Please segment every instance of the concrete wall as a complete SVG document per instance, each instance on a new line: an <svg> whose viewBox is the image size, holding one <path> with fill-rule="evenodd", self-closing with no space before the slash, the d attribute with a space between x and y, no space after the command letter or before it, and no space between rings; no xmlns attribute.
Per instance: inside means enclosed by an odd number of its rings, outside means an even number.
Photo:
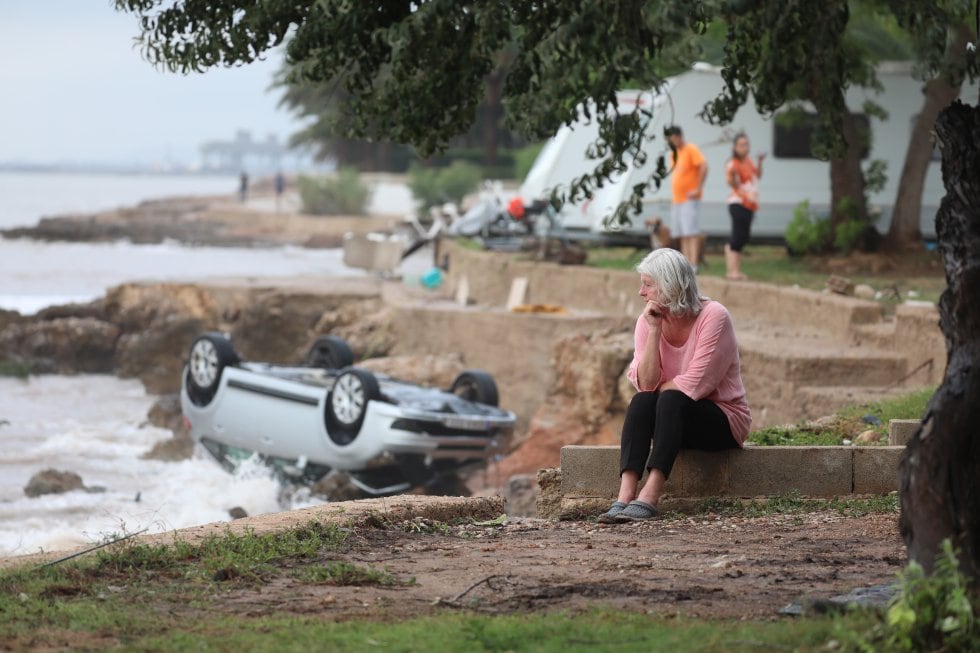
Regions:
<svg viewBox="0 0 980 653"><path fill-rule="evenodd" d="M642 304L638 295L639 283L637 274L632 271L607 270L583 266L564 266L554 263L517 260L519 256L502 256L498 253L467 249L450 240L439 242L438 260L448 263L447 280L450 290L454 290L466 278L471 298L480 304L505 305L513 278L524 277L528 279L528 302L559 304L573 309L594 311L618 317L638 315ZM699 277L704 294L723 302L736 319L764 320L786 325L820 329L844 335L851 326L876 322L882 320L883 308L879 303L844 296L752 282L732 283L717 277Z"/></svg>

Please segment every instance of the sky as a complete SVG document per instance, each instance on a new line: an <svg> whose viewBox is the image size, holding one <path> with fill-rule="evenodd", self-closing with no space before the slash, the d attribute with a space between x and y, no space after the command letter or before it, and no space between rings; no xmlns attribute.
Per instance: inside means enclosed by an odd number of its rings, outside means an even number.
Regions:
<svg viewBox="0 0 980 653"><path fill-rule="evenodd" d="M284 143L301 125L287 110L276 107L282 91L268 89L282 61L282 52L273 52L266 60L233 69L220 68L186 76L159 70L143 59L133 40L139 33L136 16L114 10L111 0L0 0L0 163L61 163L113 165L193 164L200 161L199 145L210 140L232 140L238 130L248 130L254 140L264 141L272 134Z"/></svg>

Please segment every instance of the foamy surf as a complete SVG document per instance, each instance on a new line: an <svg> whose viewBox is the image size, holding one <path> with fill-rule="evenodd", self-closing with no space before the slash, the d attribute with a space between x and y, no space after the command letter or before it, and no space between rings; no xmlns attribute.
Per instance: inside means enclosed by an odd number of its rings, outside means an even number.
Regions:
<svg viewBox="0 0 980 653"><path fill-rule="evenodd" d="M172 437L169 431L146 424L146 415L155 398L146 394L140 382L101 375L37 376L26 380L0 378L0 439L4 444L4 453L0 460L0 555L9 556L84 546L145 528L154 533L218 521L229 521L229 510L238 506L252 516L320 503L300 492L295 499L283 493L267 468L259 464L247 465L235 476L226 472L200 449L191 459L170 463L140 457L157 442ZM89 490L28 498L23 489L35 473L48 468L78 473Z"/></svg>

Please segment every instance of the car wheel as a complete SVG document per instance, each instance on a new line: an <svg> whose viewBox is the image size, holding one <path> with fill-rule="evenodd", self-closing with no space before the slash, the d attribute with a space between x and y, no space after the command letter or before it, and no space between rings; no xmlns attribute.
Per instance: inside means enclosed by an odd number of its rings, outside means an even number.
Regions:
<svg viewBox="0 0 980 653"><path fill-rule="evenodd" d="M219 386L223 368L240 363L240 357L226 337L219 333L208 333L200 336L193 342L190 348L187 365L187 385L189 395L193 403L200 406L207 405L213 398Z"/></svg>
<svg viewBox="0 0 980 653"><path fill-rule="evenodd" d="M366 370L348 367L338 375L326 399L326 424L328 435L333 442L340 445L350 444L357 436L365 418L369 402L380 398L380 386L374 374Z"/></svg>
<svg viewBox="0 0 980 653"><path fill-rule="evenodd" d="M487 371L476 369L470 369L459 374L452 384L450 392L462 398L467 400L492 406L499 406L499 396L497 386L492 376Z"/></svg>
<svg viewBox="0 0 980 653"><path fill-rule="evenodd" d="M304 361L307 366L328 369L340 369L353 365L354 359L353 353L346 341L339 337L327 335L317 338L308 352Z"/></svg>

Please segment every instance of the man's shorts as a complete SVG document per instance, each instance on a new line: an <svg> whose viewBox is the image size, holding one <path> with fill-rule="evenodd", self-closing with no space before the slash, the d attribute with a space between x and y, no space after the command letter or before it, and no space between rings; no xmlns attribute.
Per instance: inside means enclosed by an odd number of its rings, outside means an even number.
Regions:
<svg viewBox="0 0 980 653"><path fill-rule="evenodd" d="M700 235L701 232L699 222L701 200L697 199L693 199L680 203L674 203L671 207L671 226L672 236L676 237L680 237Z"/></svg>

